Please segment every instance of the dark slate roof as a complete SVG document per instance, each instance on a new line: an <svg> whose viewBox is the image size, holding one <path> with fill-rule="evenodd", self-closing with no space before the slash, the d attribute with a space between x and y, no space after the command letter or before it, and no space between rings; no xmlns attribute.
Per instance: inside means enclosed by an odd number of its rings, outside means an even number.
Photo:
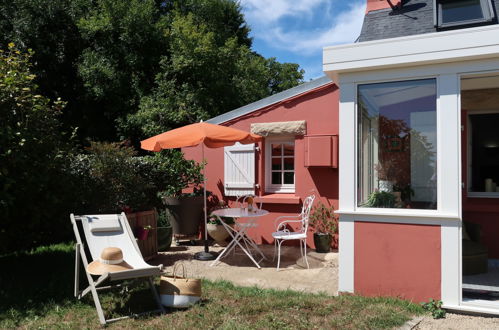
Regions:
<svg viewBox="0 0 499 330"><path fill-rule="evenodd" d="M298 95L303 94L317 88L331 83L333 81L328 77L323 75L323 77L301 84L297 86L249 104L218 116L207 120L207 123L220 124L239 117L248 114L252 112L280 102Z"/></svg>
<svg viewBox="0 0 499 330"><path fill-rule="evenodd" d="M430 33L439 31L434 27L433 4L433 0L405 0L403 8L399 10L383 9L370 12L365 16L359 42L384 39L413 35ZM493 0L492 3L494 5L496 19L493 23L497 24L497 8L499 8L499 0ZM455 27L459 29L464 27Z"/></svg>

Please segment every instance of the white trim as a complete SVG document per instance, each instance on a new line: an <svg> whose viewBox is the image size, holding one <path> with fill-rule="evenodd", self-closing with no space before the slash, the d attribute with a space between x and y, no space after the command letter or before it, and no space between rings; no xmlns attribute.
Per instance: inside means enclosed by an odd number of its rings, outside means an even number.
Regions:
<svg viewBox="0 0 499 330"><path fill-rule="evenodd" d="M279 137L266 137L265 140L265 192L276 193L295 193L296 175L296 145L294 136L281 136ZM279 144L292 144L294 148L294 154L292 158L294 159L294 171L289 170L285 171L283 167L280 172L293 172L295 176L294 175L294 180L295 184L271 184L272 175L271 164L272 158L270 145L274 143ZM291 158L291 156L281 156L281 159L286 158Z"/></svg>
<svg viewBox="0 0 499 330"><path fill-rule="evenodd" d="M341 215L339 222L339 236L342 238L339 244L339 271L338 292L345 292L354 293L354 252L355 226L354 217L346 215Z"/></svg>
<svg viewBox="0 0 499 330"><path fill-rule="evenodd" d="M453 304L443 304L442 308L447 309L453 311L466 312L495 315L499 315L499 308L496 306L485 307L479 306L474 303L463 302L461 305Z"/></svg>
<svg viewBox="0 0 499 330"><path fill-rule="evenodd" d="M436 210L410 209L400 209L392 208L394 209L384 208L360 208L357 210L343 210L341 209L334 212L341 215L366 216L378 217L391 218L425 218L442 219L455 220L461 218L458 214L450 213L447 214L443 213L434 211Z"/></svg>
<svg viewBox="0 0 499 330"><path fill-rule="evenodd" d="M444 63L476 59L492 58L499 56L499 25L470 28L444 32L440 32L365 42L329 47L325 47L323 51L323 69L335 82L339 81L338 75L345 72L364 71L384 68L403 67L427 64Z"/></svg>
<svg viewBox="0 0 499 330"><path fill-rule="evenodd" d="M461 277L461 260L462 256L461 251L461 221L455 221L441 226L441 300L447 304L458 305L461 300L461 285L462 281Z"/></svg>

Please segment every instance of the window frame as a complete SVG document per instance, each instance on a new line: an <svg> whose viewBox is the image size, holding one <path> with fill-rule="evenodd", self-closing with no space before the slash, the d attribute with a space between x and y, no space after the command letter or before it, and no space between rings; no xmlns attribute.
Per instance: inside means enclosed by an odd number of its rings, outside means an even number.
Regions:
<svg viewBox="0 0 499 330"><path fill-rule="evenodd" d="M294 136L283 136L281 137L266 137L265 140L265 192L270 193L295 193L296 177L296 145ZM293 157L294 161L294 170L292 171L294 174L294 184L272 184L272 151L271 144L277 144L275 143L284 144L292 144L294 147L294 153ZM279 171L283 172L286 170L282 169ZM281 154L281 159L285 158Z"/></svg>
<svg viewBox="0 0 499 330"><path fill-rule="evenodd" d="M435 185L436 193L436 208L410 208L411 212L418 212L425 213L438 212L440 209L440 201L439 197L441 188L440 178L439 157L440 153L439 148L440 144L439 137L439 129L440 105L439 77L429 75L424 76L403 77L388 79L379 79L362 81L358 81L354 84L355 92L355 123L356 127L355 136L355 192L354 208L360 212L372 212L376 213L389 212L400 212L407 209L398 207L392 208L374 207L364 206L360 203L361 199L360 195L361 189L361 179L362 173L361 164L363 157L360 152L361 148L360 134L359 133L362 127L360 118L359 91L361 86L366 85L371 85L389 83L399 83L420 81L427 80L433 80L435 85L435 133L437 141L435 148L435 160L436 164L435 171L437 178ZM373 167L367 168L371 177L375 171ZM369 181L367 187L374 187ZM369 154L372 154L372 150L368 150Z"/></svg>
<svg viewBox="0 0 499 330"><path fill-rule="evenodd" d="M444 23L442 23L442 3L451 1L449 0L433 0L434 26L437 28L443 28L465 26L476 24L487 23L493 21L495 17L494 9L492 5L491 0L479 0L484 18Z"/></svg>

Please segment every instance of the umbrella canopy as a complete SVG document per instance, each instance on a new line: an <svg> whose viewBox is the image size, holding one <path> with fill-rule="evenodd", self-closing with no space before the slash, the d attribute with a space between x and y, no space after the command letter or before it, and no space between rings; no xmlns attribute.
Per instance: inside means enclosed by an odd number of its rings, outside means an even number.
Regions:
<svg viewBox="0 0 499 330"><path fill-rule="evenodd" d="M168 131L145 140L141 141L141 148L146 150L158 152L163 149L168 149L195 146L202 143L210 148L215 148L233 145L234 143L239 142L243 144L255 143L261 140L260 136L237 129L208 123L202 122L189 125Z"/></svg>
<svg viewBox="0 0 499 330"><path fill-rule="evenodd" d="M202 144L202 157L204 160L204 146L211 148L215 148L233 145L237 142L244 144L254 143L260 141L262 137L241 130L223 126L201 122L178 128L155 136L145 140L141 141L141 148L146 150L158 152L164 149L169 149L194 146ZM207 226L206 181L204 186L204 209L205 231L205 251L197 253L195 257L200 260L213 260L217 255L209 252L207 237Z"/></svg>

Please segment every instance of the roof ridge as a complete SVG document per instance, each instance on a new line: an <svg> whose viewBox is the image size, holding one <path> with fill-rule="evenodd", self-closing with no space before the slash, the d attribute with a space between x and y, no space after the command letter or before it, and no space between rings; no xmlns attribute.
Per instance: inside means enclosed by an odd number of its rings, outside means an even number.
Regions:
<svg viewBox="0 0 499 330"><path fill-rule="evenodd" d="M269 106L308 92L325 85L333 82L327 75L319 78L306 82L294 87L251 103L235 109L207 120L206 122L216 124L220 124Z"/></svg>

